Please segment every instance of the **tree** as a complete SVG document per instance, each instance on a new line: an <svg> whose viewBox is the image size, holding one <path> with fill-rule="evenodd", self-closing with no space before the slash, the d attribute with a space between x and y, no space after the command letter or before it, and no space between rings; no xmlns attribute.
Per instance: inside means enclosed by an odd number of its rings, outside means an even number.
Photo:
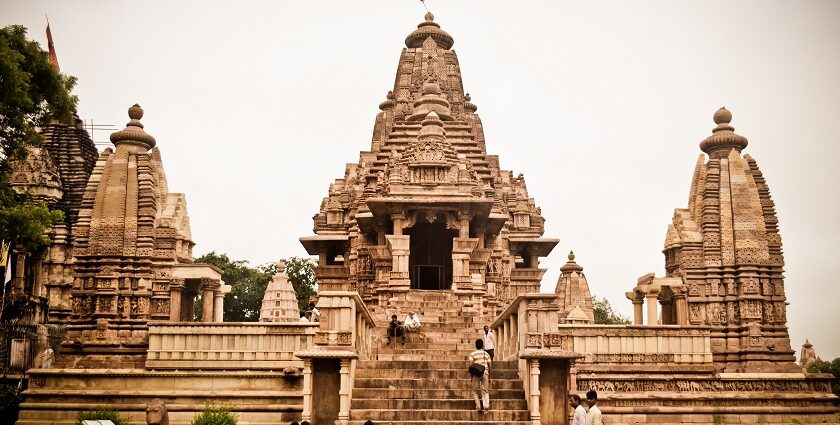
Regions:
<svg viewBox="0 0 840 425"><path fill-rule="evenodd" d="M595 324L630 324L631 322L627 317L622 316L614 311L612 306L606 298L599 298L596 296L592 297Z"/></svg>
<svg viewBox="0 0 840 425"><path fill-rule="evenodd" d="M317 284L312 261L308 258L294 257L290 257L285 260L286 266L286 273L295 291L297 297L299 309L302 313L307 312L310 298L317 293Z"/></svg>
<svg viewBox="0 0 840 425"><path fill-rule="evenodd" d="M232 260L225 254L218 254L213 251L196 259L195 262L213 264L223 270L222 280L232 287L230 292L224 299L224 321L235 322L254 322L259 320L261 304L268 284L272 278L272 266L264 266L256 268L249 266L246 260ZM196 303L195 314L200 316L201 308L200 303Z"/></svg>
<svg viewBox="0 0 840 425"><path fill-rule="evenodd" d="M809 373L827 373L832 374L835 378L832 383L832 392L840 398L840 358L835 358L832 362L818 360L806 368ZM840 399L836 399L834 404L840 405Z"/></svg>
<svg viewBox="0 0 840 425"><path fill-rule="evenodd" d="M10 187L8 179L12 161L25 159L29 147L38 146L43 138L36 130L55 120L71 123L77 100L70 92L76 81L74 77L61 75L49 64L48 54L35 42L26 39L26 29L21 26L8 26L0 30L0 240L10 241L27 249L37 248L49 242L44 233L55 222L62 219L61 212L50 211L44 202L34 200L26 194L17 193Z"/></svg>

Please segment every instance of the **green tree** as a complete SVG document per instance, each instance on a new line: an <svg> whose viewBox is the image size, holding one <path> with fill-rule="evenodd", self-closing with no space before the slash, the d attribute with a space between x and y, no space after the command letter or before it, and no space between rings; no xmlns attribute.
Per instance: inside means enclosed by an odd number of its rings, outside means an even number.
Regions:
<svg viewBox="0 0 840 425"><path fill-rule="evenodd" d="M835 378L832 383L832 392L840 398L840 358L836 358L831 362L819 360L810 365L807 370L810 373L825 373L832 374ZM835 404L840 405L840 399L835 400Z"/></svg>
<svg viewBox="0 0 840 425"><path fill-rule="evenodd" d="M294 257L290 257L285 260L286 266L286 273L295 291L299 308L302 314L308 310L309 301L313 295L317 293L317 283L316 281L313 262L309 258Z"/></svg>
<svg viewBox="0 0 840 425"><path fill-rule="evenodd" d="M195 259L196 262L213 264L223 270L222 280L232 287L230 292L224 299L224 320L231 322L253 322L258 321L263 297L267 286L272 278L271 267L265 266L255 268L250 266L246 260L231 260L227 254L218 254L214 251ZM196 303L195 313L200 317L201 311L200 303Z"/></svg>
<svg viewBox="0 0 840 425"><path fill-rule="evenodd" d="M614 311L612 306L606 298L599 298L596 296L592 297L595 324L630 324L631 322L627 317L622 316Z"/></svg>

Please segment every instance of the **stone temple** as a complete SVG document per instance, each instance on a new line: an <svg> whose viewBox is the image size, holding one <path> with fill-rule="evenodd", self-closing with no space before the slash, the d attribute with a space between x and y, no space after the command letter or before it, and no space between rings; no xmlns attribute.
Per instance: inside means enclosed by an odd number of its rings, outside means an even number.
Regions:
<svg viewBox="0 0 840 425"><path fill-rule="evenodd" d="M748 140L734 132L731 113L723 107L714 114L715 129L702 142L686 208L677 208L665 234L665 274L645 273L626 294L635 309L633 325L596 325L585 271L571 252L552 293L540 293L539 258L549 255L559 240L544 237L544 220L521 175L500 168L500 158L488 153L478 109L464 89L453 39L429 14L405 40L393 87L379 107L370 144L330 187L314 219L314 234L299 239L308 252L317 257L319 323L301 323L281 270L266 296L261 323L223 323L221 312L226 291L219 269L191 262L192 241L184 196L168 192L157 143L142 127L140 106L129 108L129 124L111 137L115 146L81 172L88 180L63 178L61 168L35 151L23 173L46 197L77 192L68 259L55 255L63 273L45 273L46 262L15 271L15 278L51 288L45 322L64 324L66 330L56 361L28 370L29 383L18 424L73 424L78 410L112 406L142 424L147 404L166 404L172 424L187 424L206 402L231 403L242 424L282 424L304 419L316 424L493 424L568 424L568 395L595 389L608 423L837 423L830 375L804 373L795 363L787 328L781 237L767 182L754 159L742 153ZM474 409L465 359L486 324L495 331L497 342L490 387L491 409L483 414ZM402 317L411 310L421 315L424 331L386 345L386 325L392 313ZM204 315L194 321L192 305L200 295Z"/></svg>

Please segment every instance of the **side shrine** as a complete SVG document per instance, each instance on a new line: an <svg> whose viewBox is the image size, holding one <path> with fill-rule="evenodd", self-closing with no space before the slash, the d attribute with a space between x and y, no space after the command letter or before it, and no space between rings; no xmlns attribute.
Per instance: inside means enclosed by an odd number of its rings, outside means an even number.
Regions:
<svg viewBox="0 0 840 425"><path fill-rule="evenodd" d="M281 263L264 299L259 323L227 323L221 313L227 288L217 267L192 263L192 241L184 194L169 193L156 140L144 131L140 106L130 108L128 126L110 137L116 148L105 150L89 168L86 186L74 185L78 212L71 221L72 255L50 295L46 317L67 326L57 359L28 370L29 383L18 424L74 424L78 410L107 407L123 411L137 424L164 402L171 424L186 424L208 403L229 403L242 424L279 424L306 419L315 424L465 424L556 425L569 423L568 394L597 390L601 410L610 423L837 423L837 413L830 375L805 373L795 363L787 329L781 238L769 188L754 159L741 153L748 141L733 131L729 110L716 111L714 133L703 141L686 209L676 209L665 239L665 275L645 274L626 295L634 306L633 325L596 325L587 279L573 252L561 269L554 293L539 293L545 269L539 268L540 257L549 255L559 240L543 237L545 221L521 174L501 169L499 157L488 154L478 109L464 90L454 40L429 14L405 40L393 87L379 107L369 148L332 183L314 218L314 233L299 240L317 262L319 322L303 322ZM485 326L495 334L495 358L489 371L489 406L473 399L467 359L477 338L486 338ZM419 332L399 333L389 322L415 312L423 322ZM61 184L45 174L43 193L56 195ZM194 315L194 302L201 302L202 316Z"/></svg>

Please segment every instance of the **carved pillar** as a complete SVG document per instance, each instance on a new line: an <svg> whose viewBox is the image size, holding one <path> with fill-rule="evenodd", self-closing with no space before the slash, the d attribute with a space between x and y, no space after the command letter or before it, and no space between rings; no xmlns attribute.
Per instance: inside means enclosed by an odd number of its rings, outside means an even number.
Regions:
<svg viewBox="0 0 840 425"><path fill-rule="evenodd" d="M633 306L633 324L638 325L643 325L643 307L644 299L642 295L634 291L630 291L625 293L626 297L632 302Z"/></svg>
<svg viewBox="0 0 840 425"><path fill-rule="evenodd" d="M182 294L183 288L182 284L177 285L173 282L170 286L170 321L181 321L181 314Z"/></svg>
<svg viewBox="0 0 840 425"><path fill-rule="evenodd" d="M312 419L312 359L308 358L304 358L303 361L304 365L303 372L303 403L302 420L311 421Z"/></svg>
<svg viewBox="0 0 840 425"><path fill-rule="evenodd" d="M539 359L529 359L530 367L530 383L529 387L530 405L530 414L532 425L540 425L540 417L541 419L539 401L540 398L539 383L540 370L539 365Z"/></svg>
<svg viewBox="0 0 840 425"><path fill-rule="evenodd" d="M350 406L350 389L351 385L350 368L351 359L342 358L340 361L340 378L339 401L339 412L338 417L341 425L345 425L349 422Z"/></svg>
<svg viewBox="0 0 840 425"><path fill-rule="evenodd" d="M202 279L201 287L203 291L203 295L202 300L203 304L202 317L202 322L208 323L213 321L214 291L215 287L219 285L217 282L211 279Z"/></svg>
<svg viewBox="0 0 840 425"><path fill-rule="evenodd" d="M672 286L673 296L673 301L675 312L675 320L677 325L688 325L688 315L686 294L686 290L684 286Z"/></svg>
<svg viewBox="0 0 840 425"><path fill-rule="evenodd" d="M472 284L472 277L470 271L470 258L472 253L478 244L478 238L462 238L453 238L452 261L453 261L452 276L453 281L452 286L452 290L478 290L482 288L474 288Z"/></svg>
<svg viewBox="0 0 840 425"><path fill-rule="evenodd" d="M388 246L392 256L392 269L390 277L390 287L391 291L404 292L410 290L409 266L410 244L410 236L406 235L386 235Z"/></svg>
<svg viewBox="0 0 840 425"><path fill-rule="evenodd" d="M393 226L393 235L398 236L403 236L403 229L407 220L406 216L400 213L392 214Z"/></svg>

